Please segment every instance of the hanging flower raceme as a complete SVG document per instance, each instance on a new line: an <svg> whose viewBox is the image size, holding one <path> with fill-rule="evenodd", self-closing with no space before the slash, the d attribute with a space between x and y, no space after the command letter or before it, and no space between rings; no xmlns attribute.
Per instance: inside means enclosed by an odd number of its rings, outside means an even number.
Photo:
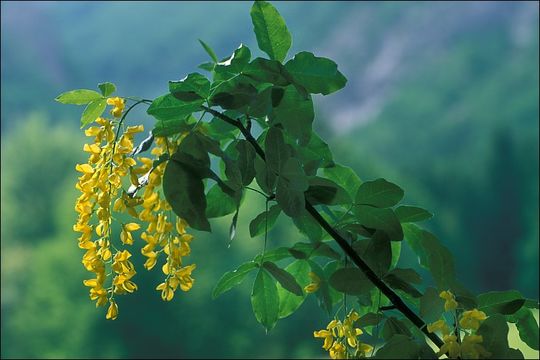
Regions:
<svg viewBox="0 0 540 360"><path fill-rule="evenodd" d="M324 339L323 349L329 352L329 356L333 359L364 358L373 350L373 347L359 341L358 337L363 334L363 331L359 328L354 327L355 322L360 318L356 311L352 310L351 311L342 322L339 320L335 319L330 322L324 330L314 331L314 337Z"/></svg>
<svg viewBox="0 0 540 360"><path fill-rule="evenodd" d="M163 161L154 167L155 161L165 153L171 154L175 151L180 140L175 143L163 138L155 138L155 146L150 152L155 158L140 157L136 160L132 157L134 146L134 135L145 130L142 125L122 127L122 120L112 120L100 117L95 120L96 125L85 129L85 135L91 139L82 149L89 154L87 163L76 165L76 169L80 174L76 187L81 193L74 207L79 216L73 230L81 234L78 240L80 248L85 250L82 260L84 267L94 275L82 283L89 288L90 299L96 301L96 306L104 306L109 303L106 318L114 320L118 315L118 305L114 296L132 293L138 289L133 279L137 273L131 260L132 252L126 248L138 243L142 244L141 252L147 259L144 266L148 271L155 266L161 253L167 254L162 269L166 276L165 283L158 286L164 300L171 300L177 287L184 291L190 290L194 282L191 276L196 264L188 265L183 264L183 258L192 252L189 245L194 236L186 233L187 223L181 219L174 220L170 205L161 196L162 177L167 163ZM107 99L107 104L114 106L110 113L116 118L121 118L125 105L124 99L117 97ZM130 215L134 220L120 223L120 232L113 235L113 213ZM124 190L123 185L134 187L135 191ZM144 227L140 237L135 233ZM139 196L135 194L140 190L144 193Z"/></svg>
<svg viewBox="0 0 540 360"><path fill-rule="evenodd" d="M485 313L476 309L462 312L457 323L449 323L443 318L427 326L428 331L432 333L439 332L443 335L443 344L437 354L439 356L445 354L450 358L476 359L485 358L489 358L491 355L481 344L484 338L480 335L476 335L476 331L479 329L481 322L488 318ZM459 305L450 291L444 291L440 293L440 297L445 299L445 311L449 311L454 313L452 318L457 319L455 311Z"/></svg>

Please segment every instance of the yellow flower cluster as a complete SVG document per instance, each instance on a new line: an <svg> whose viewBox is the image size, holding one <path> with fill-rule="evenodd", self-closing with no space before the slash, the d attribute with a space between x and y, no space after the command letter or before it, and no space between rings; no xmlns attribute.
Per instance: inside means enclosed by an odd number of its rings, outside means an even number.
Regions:
<svg viewBox="0 0 540 360"><path fill-rule="evenodd" d="M111 110L111 114L115 117L117 118L121 116L125 106L125 102L123 98L117 97L113 97L115 98L108 98L107 100L107 104L113 106L113 109Z"/></svg>
<svg viewBox="0 0 540 360"><path fill-rule="evenodd" d="M474 334L480 326L481 322L488 318L485 313L476 309L462 312L459 322L460 330L459 332L456 324L450 327L443 318L427 326L428 331L432 333L437 332L441 332L443 336L443 345L438 352L438 356L445 354L450 358L454 358L477 359L490 357L492 355L482 346L483 336ZM445 305L445 311L455 310L458 305L453 294L449 291L442 291L440 297L446 300ZM463 339L457 339L461 332L465 333Z"/></svg>
<svg viewBox="0 0 540 360"><path fill-rule="evenodd" d="M357 338L364 332L359 328L355 328L354 323L360 318L356 311L352 310L342 322L339 320L335 319L330 322L325 329L313 332L315 338L324 338L323 349L328 351L331 358L334 359L361 358L365 357L372 351L373 347L367 344L360 342Z"/></svg>
<svg viewBox="0 0 540 360"><path fill-rule="evenodd" d="M75 187L82 193L76 201L75 209L79 215L73 230L82 234L79 238L79 248L86 250L82 262L86 269L94 274L93 278L84 280L84 285L90 288L90 299L96 301L96 306L102 306L109 303L106 319L116 319L119 310L113 296L135 292L138 286L132 280L136 273L135 266L130 260L132 254L126 249L120 250L121 245L112 237L112 213L126 213L135 218L137 222L122 223L119 238L122 246L132 246L135 241L133 232L140 230L143 222L148 225L140 238L147 244L140 250L147 259L143 267L149 270L155 266L159 253L166 252L167 260L163 268L166 278L166 282L158 286L164 300L171 300L174 292L178 286L186 292L194 285L191 274L196 265L182 266L182 257L189 255L192 235L186 233L187 223L177 217L175 230L173 229L171 208L165 199L161 199L160 190L166 161L154 167L154 160L143 157L138 158L141 165L136 167L137 161L130 156L134 148L134 134L144 131L143 125L126 127L119 138L119 121L100 118L96 119L97 126L90 127L84 132L94 140L84 145L83 150L89 154L88 163L75 165L81 174ZM157 158L165 153L173 153L178 144L168 142L166 138L156 138L156 145L151 152ZM108 104L114 106L111 112L114 117L120 117L124 108L124 99L116 97L107 99ZM133 192L123 191L123 180L127 176L135 190L145 187L144 194L140 197ZM108 276L114 277L106 284ZM142 207L140 214L137 207Z"/></svg>

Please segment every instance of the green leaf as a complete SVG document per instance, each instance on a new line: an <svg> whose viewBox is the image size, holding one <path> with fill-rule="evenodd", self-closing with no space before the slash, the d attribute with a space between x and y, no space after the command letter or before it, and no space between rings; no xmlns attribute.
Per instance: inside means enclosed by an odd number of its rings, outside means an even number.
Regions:
<svg viewBox="0 0 540 360"><path fill-rule="evenodd" d="M55 101L65 104L69 104L80 105L88 104L97 100L103 99L103 96L97 92L92 90L82 89L77 89L79 90L74 90L63 93L56 97Z"/></svg>
<svg viewBox="0 0 540 360"><path fill-rule="evenodd" d="M226 272L220 279L214 288L212 292L212 298L214 299L238 285L242 283L249 273L256 268L257 268L258 264L252 261L240 265L237 269L232 271Z"/></svg>
<svg viewBox="0 0 540 360"><path fill-rule="evenodd" d="M183 118L190 115L194 112L201 111L200 107L203 103L205 101L201 99L187 102L177 99L171 94L166 94L155 99L147 110L147 113L159 120L167 120Z"/></svg>
<svg viewBox="0 0 540 360"><path fill-rule="evenodd" d="M269 251L265 252L264 257L261 253L255 257L253 261L257 263L261 263L261 260L274 262L288 258L292 256L289 252L287 247L278 247L280 248L273 249Z"/></svg>
<svg viewBox="0 0 540 360"><path fill-rule="evenodd" d="M403 227L406 239L412 249L419 257L420 265L429 270L437 284L438 288L443 289L449 289L455 282L455 275L454 264L451 252L446 247L442 245L436 237L431 233L421 229L417 226L413 224L404 224Z"/></svg>
<svg viewBox="0 0 540 360"><path fill-rule="evenodd" d="M386 233L391 241L399 241L403 239L403 230L394 212L390 209L382 208L378 208L366 205L357 205L353 209L356 219L360 224L368 228L380 230Z"/></svg>
<svg viewBox="0 0 540 360"><path fill-rule="evenodd" d="M330 285L335 289L342 292L352 295L359 295L363 294L368 293L373 286L373 284L364 274L361 270L355 267L349 267L345 268L342 268L333 273L329 280Z"/></svg>
<svg viewBox="0 0 540 360"><path fill-rule="evenodd" d="M417 222L432 218L433 214L424 209L418 207L412 206L404 205L396 208L395 211L396 215L401 223Z"/></svg>
<svg viewBox="0 0 540 360"><path fill-rule="evenodd" d="M399 260L401 254L401 250L402 246L401 247L401 242L391 242L392 257L391 262L390 269L392 269L396 267Z"/></svg>
<svg viewBox="0 0 540 360"><path fill-rule="evenodd" d="M392 288L396 290L400 290L413 297L418 298L422 297L422 294L415 288L410 284L409 274L397 271L393 271L385 275L383 280ZM414 273L414 270L410 269L393 269L396 270L412 270ZM415 274L419 276L416 271Z"/></svg>
<svg viewBox="0 0 540 360"><path fill-rule="evenodd" d="M90 102L85 109L82 114L81 121L81 128L96 120L97 118L101 116L107 105L105 98L100 98Z"/></svg>
<svg viewBox="0 0 540 360"><path fill-rule="evenodd" d="M325 176L339 185L348 192L352 200L355 198L359 188L362 183L360 179L354 171L349 167L343 166L338 164L334 164L334 166L325 168L323 171Z"/></svg>
<svg viewBox="0 0 540 360"><path fill-rule="evenodd" d="M298 159L294 158L289 158L284 164L279 177L278 180L276 192L276 199L285 214L291 217L299 217L305 208L305 198L304 193L308 188L308 182Z"/></svg>
<svg viewBox="0 0 540 360"><path fill-rule="evenodd" d="M507 320L511 322L516 323L516 326L519 332L520 339L526 343L530 347L535 350L539 350L539 327L535 319L531 310L527 308L523 307L518 311L511 316L507 316Z"/></svg>
<svg viewBox="0 0 540 360"><path fill-rule="evenodd" d="M258 185L265 193L269 194L273 193L277 177L274 173L263 160L256 156L254 163L256 173L255 177Z"/></svg>
<svg viewBox="0 0 540 360"><path fill-rule="evenodd" d="M371 239L358 240L353 243L353 248L376 274L381 277L389 270L392 256L390 242L387 236L380 232L376 232Z"/></svg>
<svg viewBox="0 0 540 360"><path fill-rule="evenodd" d="M152 130L152 134L157 137L165 137L173 135L178 134L185 131L189 131L197 121L192 115L188 115L180 118L173 118L162 120L157 120L154 129Z"/></svg>
<svg viewBox="0 0 540 360"><path fill-rule="evenodd" d="M302 305L306 297L304 293L300 296L295 294L287 290L278 283L277 288L280 301L279 306L279 319L284 318L292 314ZM311 282L309 275L310 269L309 263L304 260L296 260L285 268L286 271L293 276L301 287L303 288Z"/></svg>
<svg viewBox="0 0 540 360"><path fill-rule="evenodd" d="M236 230L239 212L239 207L237 207L230 226L229 231L229 240L228 247L230 247L233 240L236 234Z"/></svg>
<svg viewBox="0 0 540 360"><path fill-rule="evenodd" d="M199 126L204 127L208 135L213 138L217 140L229 140L236 139L238 132L239 134L239 129L232 125L218 118L215 117L207 123L200 123ZM227 112L224 113L227 115Z"/></svg>
<svg viewBox="0 0 540 360"><path fill-rule="evenodd" d="M195 100L205 99L209 96L210 90L210 81L204 76L198 73L191 73L179 81L169 81L169 90L172 95L176 98L182 101L187 101L187 102Z"/></svg>
<svg viewBox="0 0 540 360"><path fill-rule="evenodd" d="M249 228L251 237L254 237L264 233L267 224L268 227L268 232L272 228L281 212L281 208L277 205L273 205L268 209L268 213L265 211L255 217L250 223ZM268 220L265 218L268 217Z"/></svg>
<svg viewBox="0 0 540 360"><path fill-rule="evenodd" d="M228 80L237 75L241 73L248 64L250 60L251 56L251 52L249 48L245 45L241 44L234 52L230 57L221 62L217 63L214 69L214 82L224 80Z"/></svg>
<svg viewBox="0 0 540 360"><path fill-rule="evenodd" d="M323 57L317 57L313 54L309 52L300 52L285 64L285 68L292 76L295 82L302 86L310 93L318 93L326 95L341 89L346 85L347 80L342 73L338 71L337 64L331 60Z"/></svg>
<svg viewBox="0 0 540 360"><path fill-rule="evenodd" d="M538 299L526 299L524 305L526 307L532 309L539 309L539 303Z"/></svg>
<svg viewBox="0 0 540 360"><path fill-rule="evenodd" d="M282 62L285 58L292 43L292 39L284 20L276 9L270 4L264 1L255 1L250 12L255 34L259 48L267 54L272 60L276 60Z"/></svg>
<svg viewBox="0 0 540 360"><path fill-rule="evenodd" d="M333 306L333 302L331 296L331 290L329 286L327 281L328 277L326 273L317 263L312 260L307 260L311 268L311 271L315 273L321 280L319 287L319 290L314 293L317 298L319 302L319 306L324 310L330 315L332 312Z"/></svg>
<svg viewBox="0 0 540 360"><path fill-rule="evenodd" d="M206 62L197 66L198 68L209 72L213 72L215 67L215 63L213 62Z"/></svg>
<svg viewBox="0 0 540 360"><path fill-rule="evenodd" d="M394 317L389 317L385 322L382 331L382 338L388 342L393 336L398 335L404 335L409 337L413 335L405 324L405 323Z"/></svg>
<svg viewBox="0 0 540 360"><path fill-rule="evenodd" d="M436 321L440 318L444 310L444 300L439 296L439 292L433 287L428 287L425 292L420 299L420 316L425 322L430 323Z"/></svg>
<svg viewBox="0 0 540 360"><path fill-rule="evenodd" d="M382 348L379 349L375 355L374 359L424 359L437 358L434 352L427 346L420 345L411 339L409 336L401 334L396 334L387 341Z"/></svg>
<svg viewBox="0 0 540 360"><path fill-rule="evenodd" d="M243 69L242 73L257 82L262 83L270 83L279 86L286 86L290 83L283 74L286 71L283 66L279 61L274 60L270 60L258 57L251 62Z"/></svg>
<svg viewBox="0 0 540 360"><path fill-rule="evenodd" d="M252 145L248 141L244 140L239 140L236 146L239 155L238 160L238 166L241 174L242 182L243 186L248 186L253 180L255 176L254 160L256 155L255 151Z"/></svg>
<svg viewBox="0 0 540 360"><path fill-rule="evenodd" d="M508 335L509 327L503 315L495 314L483 321L476 333L476 335L481 335L483 338L482 346L492 354L492 358L501 358L509 350L508 339Z"/></svg>
<svg viewBox="0 0 540 360"><path fill-rule="evenodd" d="M278 106L274 107L270 118L272 124L282 124L285 130L296 139L298 139L300 145L305 145L309 142L312 131L312 125L314 118L314 114L313 103L311 97L304 98L297 90L294 86L287 86L284 90L283 96Z"/></svg>
<svg viewBox="0 0 540 360"><path fill-rule="evenodd" d="M302 287L297 283L295 279L291 274L275 265L273 262L266 261L263 263L263 267L278 281L281 286L290 292L298 296L302 296L303 294Z"/></svg>
<svg viewBox="0 0 540 360"><path fill-rule="evenodd" d="M174 160L176 153L167 165L163 177L163 191L166 199L169 203L175 213L180 217L186 220L190 227L198 230L207 231L211 231L210 225L206 217L206 198L204 192L204 185L201 177L184 164Z"/></svg>
<svg viewBox="0 0 540 360"><path fill-rule="evenodd" d="M103 96L107 97L116 91L116 87L113 83L109 82L106 82L98 84L98 86Z"/></svg>
<svg viewBox="0 0 540 360"><path fill-rule="evenodd" d="M201 45L207 53L211 58L214 63L218 63L218 59L215 53L211 47L203 41L200 39L198 39Z"/></svg>
<svg viewBox="0 0 540 360"><path fill-rule="evenodd" d="M331 180L316 176L308 178L309 187L305 194L306 198L312 205L323 204L331 205L346 204L351 204L351 199L346 191L340 186Z"/></svg>
<svg viewBox="0 0 540 360"><path fill-rule="evenodd" d="M264 270L260 269L255 280L251 296L251 302L253 311L257 321L265 327L267 331L271 330L275 325L278 319L279 313L279 297L276 285L274 281L268 273Z"/></svg>
<svg viewBox="0 0 540 360"><path fill-rule="evenodd" d="M363 327L370 326L374 326L381 322L384 318L385 318L383 314L374 313L372 312L368 312L360 317L356 322L359 326Z"/></svg>
<svg viewBox="0 0 540 360"><path fill-rule="evenodd" d="M323 257L327 257L333 259L339 260L342 256L333 249L325 242L318 241L309 243L299 242L294 244L289 250L294 257L301 259L305 259L318 256Z"/></svg>
<svg viewBox="0 0 540 360"><path fill-rule="evenodd" d="M212 90L210 100L213 105L217 105L225 109L231 109L241 111L251 104L252 102L256 100L257 90L252 84L248 82L246 78L241 76L237 76L229 80L222 82Z"/></svg>
<svg viewBox="0 0 540 360"><path fill-rule="evenodd" d="M276 173L280 173L282 168L290 157L290 153L285 143L282 130L274 126L269 128L266 136L265 145L266 162L269 168Z"/></svg>
<svg viewBox="0 0 540 360"><path fill-rule="evenodd" d="M326 168L334 165L332 154L328 146L316 133L312 131L308 144L304 146L298 146L296 149L299 158L302 162L304 166L304 169L307 175L316 175L319 167ZM332 180L342 186L343 185L328 176Z"/></svg>
<svg viewBox="0 0 540 360"><path fill-rule="evenodd" d="M520 309L526 301L519 292L515 290L510 290L508 291L493 291L478 295L477 300L479 309L489 315L496 313L507 315L511 315Z"/></svg>
<svg viewBox="0 0 540 360"><path fill-rule="evenodd" d="M315 242L320 241L323 235L321 227L319 223L315 221L311 215L304 210L303 210L300 215L292 218L295 226L297 227L301 234L305 235L310 241Z"/></svg>
<svg viewBox="0 0 540 360"><path fill-rule="evenodd" d="M388 273L388 275L392 275L408 283L419 284L423 281L421 277L414 269L410 268L395 268Z"/></svg>
<svg viewBox="0 0 540 360"><path fill-rule="evenodd" d="M231 214L237 210L237 205L234 199L230 197L230 196L223 192L219 185L215 184L208 192L206 196L207 201L206 214L206 218L215 218L220 217Z"/></svg>
<svg viewBox="0 0 540 360"><path fill-rule="evenodd" d="M324 273L324 279L326 279L322 282L325 286L324 288L328 293L330 299L332 307L341 305L343 301L343 293L339 292L332 287L328 285L328 280L334 272L343 267L343 264L341 260L334 260L336 261L331 261L326 264L323 269Z"/></svg>
<svg viewBox="0 0 540 360"><path fill-rule="evenodd" d="M404 197L404 191L398 186L381 178L373 181L368 181L361 184L356 195L356 202L357 204L374 206L380 208L387 208L395 205Z"/></svg>

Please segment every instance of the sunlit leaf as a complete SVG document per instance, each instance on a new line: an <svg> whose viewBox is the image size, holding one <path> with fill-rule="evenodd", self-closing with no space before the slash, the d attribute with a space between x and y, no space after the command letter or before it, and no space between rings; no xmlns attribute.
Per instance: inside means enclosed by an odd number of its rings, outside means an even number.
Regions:
<svg viewBox="0 0 540 360"><path fill-rule="evenodd" d="M212 292L212 298L215 299L216 298L225 292L242 283L248 274L253 270L257 268L257 263L250 261L252 262L245 263L238 267L236 270L227 272L222 276L214 288Z"/></svg>
<svg viewBox="0 0 540 360"><path fill-rule="evenodd" d="M67 104L82 105L91 103L92 101L103 99L102 95L95 91L86 89L77 89L79 90L74 90L62 93L54 99L60 103Z"/></svg>
<svg viewBox="0 0 540 360"><path fill-rule="evenodd" d="M258 45L261 50L268 54L270 59L282 62L285 58L292 43L292 39L284 20L274 6L264 1L255 1L251 9L251 16Z"/></svg>
<svg viewBox="0 0 540 360"><path fill-rule="evenodd" d="M266 329L268 331L274 327L278 319L279 313L279 296L277 290L276 284L270 275L264 269L260 269L254 283L251 295L251 302L253 311L258 322L262 324Z"/></svg>

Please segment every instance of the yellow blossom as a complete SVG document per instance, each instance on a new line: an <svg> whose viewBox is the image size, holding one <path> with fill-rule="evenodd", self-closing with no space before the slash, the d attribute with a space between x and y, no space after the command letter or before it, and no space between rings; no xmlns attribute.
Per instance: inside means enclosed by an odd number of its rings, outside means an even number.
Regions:
<svg viewBox="0 0 540 360"><path fill-rule="evenodd" d="M456 300L455 301L455 297L449 290L447 291L443 291L439 294L440 298L445 299L445 303L444 305L445 311L455 310L458 306L458 304Z"/></svg>
<svg viewBox="0 0 540 360"><path fill-rule="evenodd" d="M437 331L441 331L443 335L448 335L450 331L447 324L446 323L443 319L441 319L433 323L429 324L428 323L427 330L432 333Z"/></svg>
<svg viewBox="0 0 540 360"><path fill-rule="evenodd" d="M333 341L333 339L332 332L328 330L321 330L317 331L313 331L315 332L313 333L315 338L324 338L323 349L328 350L329 350L332 345Z"/></svg>
<svg viewBox="0 0 540 360"><path fill-rule="evenodd" d="M477 330L479 327L481 322L485 320L487 317L485 313L476 309L471 310L463 312L461 316L460 322L460 326L465 329Z"/></svg>
<svg viewBox="0 0 540 360"><path fill-rule="evenodd" d="M114 97L112 98L108 98L107 100L107 104L110 105L114 106L112 110L111 109L111 114L115 117L120 117L125 106L125 100L119 97Z"/></svg>
<svg viewBox="0 0 540 360"><path fill-rule="evenodd" d="M439 356L444 355L442 354L447 354L449 358L456 358L460 356L460 345L457 341L457 337L454 335L446 335L442 338L444 343L437 354Z"/></svg>
<svg viewBox="0 0 540 360"><path fill-rule="evenodd" d="M114 320L117 318L118 314L118 307L115 301L113 300L110 301L110 305L109 307L106 315L106 319L109 319Z"/></svg>
<svg viewBox="0 0 540 360"><path fill-rule="evenodd" d="M333 346L329 349L329 354L332 359L346 359L347 357L347 351L346 347L342 344L338 342L334 342Z"/></svg>

